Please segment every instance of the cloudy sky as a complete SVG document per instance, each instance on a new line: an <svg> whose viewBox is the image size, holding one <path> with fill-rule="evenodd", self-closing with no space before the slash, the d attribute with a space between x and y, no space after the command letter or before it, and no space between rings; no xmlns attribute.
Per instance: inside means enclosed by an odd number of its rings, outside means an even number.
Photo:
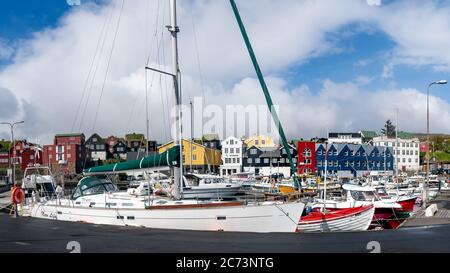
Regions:
<svg viewBox="0 0 450 273"><path fill-rule="evenodd" d="M450 1L393 0L236 0L275 103L279 106L280 117L289 138L306 138L325 135L327 131L356 131L364 129L379 131L387 119L395 120L395 111L399 109L399 129L423 133L426 129L426 89L429 82L450 78ZM146 65L170 71L170 41L165 25L169 24L168 0L4 0L0 12L0 121L25 120L26 124L17 128L17 135L42 143L50 143L55 133L76 132L122 135L128 132L145 132L145 110L146 84L149 97L150 137L162 142L170 138L170 110L173 99L170 78L143 70ZM227 113L216 114L230 106L256 106L266 104L228 0L179 0L179 39L183 100L186 105L191 97L195 102L194 134L207 133L214 130L222 136L235 132L238 136L259 130L265 133L260 121L249 118L225 119ZM432 132L450 133L450 86L433 86L430 107ZM185 113L185 133L189 136L189 113ZM8 138L8 127L0 127L0 137ZM235 122L247 121L250 132L241 128Z"/></svg>

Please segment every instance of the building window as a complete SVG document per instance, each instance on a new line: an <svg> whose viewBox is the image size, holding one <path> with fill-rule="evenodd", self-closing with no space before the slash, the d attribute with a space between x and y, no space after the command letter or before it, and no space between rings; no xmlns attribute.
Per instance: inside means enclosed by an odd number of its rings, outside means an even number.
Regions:
<svg viewBox="0 0 450 273"><path fill-rule="evenodd" d="M317 153L318 156L321 156L322 154L322 150L318 150Z"/></svg>
<svg viewBox="0 0 450 273"><path fill-rule="evenodd" d="M252 164L252 158L248 158L247 161L248 164Z"/></svg>
<svg viewBox="0 0 450 273"><path fill-rule="evenodd" d="M265 145L265 140L260 141L262 142L262 145Z"/></svg>
<svg viewBox="0 0 450 273"><path fill-rule="evenodd" d="M259 145L259 140L255 140L255 145Z"/></svg>
<svg viewBox="0 0 450 273"><path fill-rule="evenodd" d="M193 154L192 158L194 159L192 160L197 160L197 155L195 154Z"/></svg>
<svg viewBox="0 0 450 273"><path fill-rule="evenodd" d="M257 149L251 149L250 152L251 155L256 155L257 153Z"/></svg>
<svg viewBox="0 0 450 273"><path fill-rule="evenodd" d="M322 167L322 161L320 161L317 163L318 167Z"/></svg>
<svg viewBox="0 0 450 273"><path fill-rule="evenodd" d="M338 161L335 161L334 163L334 167L338 167Z"/></svg>
<svg viewBox="0 0 450 273"><path fill-rule="evenodd" d="M280 158L279 162L281 163L285 163L285 158Z"/></svg>
<svg viewBox="0 0 450 273"><path fill-rule="evenodd" d="M349 167L349 161L345 161L345 167Z"/></svg>
<svg viewBox="0 0 450 273"><path fill-rule="evenodd" d="M255 161L256 164L260 164L261 161L260 158L256 158Z"/></svg>
<svg viewBox="0 0 450 273"><path fill-rule="evenodd" d="M303 156L306 157L310 157L311 155L311 149L304 149Z"/></svg>
<svg viewBox="0 0 450 273"><path fill-rule="evenodd" d="M277 163L277 158L273 158L272 161L272 163Z"/></svg>
<svg viewBox="0 0 450 273"><path fill-rule="evenodd" d="M230 153L233 154L234 152L234 148L230 148Z"/></svg>
<svg viewBox="0 0 450 273"><path fill-rule="evenodd" d="M269 159L268 158L264 158L264 162L265 164L269 164Z"/></svg>
<svg viewBox="0 0 450 273"><path fill-rule="evenodd" d="M236 162L236 158L233 158L232 161L233 164L237 163Z"/></svg>
<svg viewBox="0 0 450 273"><path fill-rule="evenodd" d="M237 158L237 164L240 164L240 158Z"/></svg>
<svg viewBox="0 0 450 273"><path fill-rule="evenodd" d="M228 148L225 148L225 152L227 155L228 151Z"/></svg>
<svg viewBox="0 0 450 273"><path fill-rule="evenodd" d="M304 164L307 165L311 164L311 160L309 159L304 159Z"/></svg>

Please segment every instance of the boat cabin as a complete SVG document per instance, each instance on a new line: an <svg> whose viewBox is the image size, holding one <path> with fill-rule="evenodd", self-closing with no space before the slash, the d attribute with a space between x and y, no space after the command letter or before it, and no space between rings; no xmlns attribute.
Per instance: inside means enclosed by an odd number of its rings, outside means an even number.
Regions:
<svg viewBox="0 0 450 273"><path fill-rule="evenodd" d="M56 185L56 181L55 181L51 171L47 166L34 165L26 168L24 172L24 177L22 180L22 188L25 192L26 197L31 197L34 191L38 196L43 197L49 197L55 195Z"/></svg>
<svg viewBox="0 0 450 273"><path fill-rule="evenodd" d="M85 196L101 194L108 192L118 192L119 190L117 186L110 180L105 178L91 177L85 177L80 180L77 186L74 190L71 196L71 199L74 200L82 196Z"/></svg>

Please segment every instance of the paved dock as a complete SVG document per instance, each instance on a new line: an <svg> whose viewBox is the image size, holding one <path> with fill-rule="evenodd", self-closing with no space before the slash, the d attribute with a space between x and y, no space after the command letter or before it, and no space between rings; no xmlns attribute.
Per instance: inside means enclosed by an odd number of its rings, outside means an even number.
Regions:
<svg viewBox="0 0 450 273"><path fill-rule="evenodd" d="M344 233L312 234L265 234L187 231L171 230L161 230L142 228L110 226L86 224L48 220L24 217L20 218L13 218L5 214L0 214L0 253L10 252L21 253L68 253L67 246L69 242L76 241L81 245L81 252L95 253L102 252L112 253L117 252L146 253L303 253L311 252L342 253L368 253L368 243L374 241L379 243L381 252L386 253L445 252L450 252L450 225L440 225L429 227L413 227L396 230L373 231Z"/></svg>
<svg viewBox="0 0 450 273"><path fill-rule="evenodd" d="M402 228L412 227L416 227L434 225L439 225L446 224L450 225L450 191L443 191L433 200L427 205L437 204L438 209L437 213L431 217L426 217L424 208L415 213L415 215L406 221L402 226Z"/></svg>

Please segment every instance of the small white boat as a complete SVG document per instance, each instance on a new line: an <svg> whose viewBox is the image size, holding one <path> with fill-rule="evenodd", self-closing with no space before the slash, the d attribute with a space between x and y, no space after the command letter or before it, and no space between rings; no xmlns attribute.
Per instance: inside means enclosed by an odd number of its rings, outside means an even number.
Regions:
<svg viewBox="0 0 450 273"><path fill-rule="evenodd" d="M57 187L56 182L51 171L49 167L43 166L37 164L37 165L27 167L24 172L24 177L22 180L22 189L24 190L26 197L31 197L33 193L38 195L41 197L47 196L49 197L54 195Z"/></svg>
<svg viewBox="0 0 450 273"><path fill-rule="evenodd" d="M370 205L328 212L324 212L320 211L316 212L312 212L306 216L302 217L299 223L297 231L301 233L324 232L339 232L360 231L364 231L368 229L372 221L374 215L375 209L374 205Z"/></svg>
<svg viewBox="0 0 450 273"><path fill-rule="evenodd" d="M222 178L218 176L205 174L188 174L190 173L184 175L183 183L184 181L183 190L183 198L188 199L213 199L228 198L236 196L239 193L242 186L241 183L237 183L227 182Z"/></svg>

